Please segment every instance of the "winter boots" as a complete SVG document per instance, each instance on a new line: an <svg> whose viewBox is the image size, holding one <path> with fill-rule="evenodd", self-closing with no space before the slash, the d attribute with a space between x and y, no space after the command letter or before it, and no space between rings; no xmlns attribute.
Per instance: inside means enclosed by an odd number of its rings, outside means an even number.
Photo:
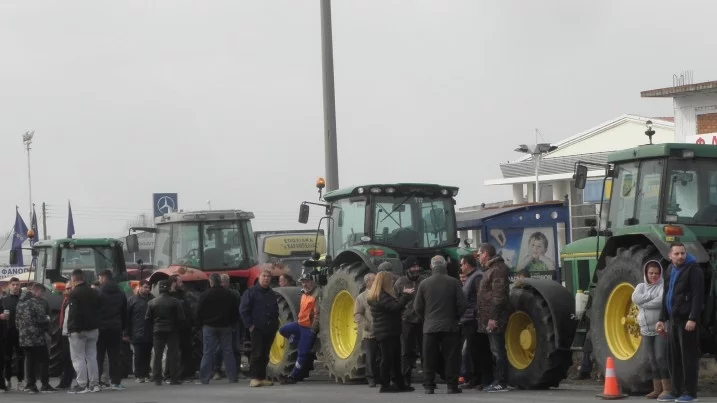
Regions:
<svg viewBox="0 0 717 403"><path fill-rule="evenodd" d="M662 393L663 389L662 380L653 380L653 391L644 396L649 399L657 399L660 394Z"/></svg>

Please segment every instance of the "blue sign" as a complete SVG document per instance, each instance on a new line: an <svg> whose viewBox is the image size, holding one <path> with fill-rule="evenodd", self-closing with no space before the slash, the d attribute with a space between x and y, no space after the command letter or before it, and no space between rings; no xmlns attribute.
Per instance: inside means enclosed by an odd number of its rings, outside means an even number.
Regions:
<svg viewBox="0 0 717 403"><path fill-rule="evenodd" d="M153 203L154 217L158 217L164 214L178 211L178 193L153 193Z"/></svg>

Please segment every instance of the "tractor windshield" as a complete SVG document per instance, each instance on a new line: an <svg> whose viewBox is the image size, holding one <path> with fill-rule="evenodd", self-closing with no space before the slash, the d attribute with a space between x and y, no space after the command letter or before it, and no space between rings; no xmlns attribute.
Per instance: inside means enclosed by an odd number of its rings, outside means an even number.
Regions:
<svg viewBox="0 0 717 403"><path fill-rule="evenodd" d="M455 219L452 199L436 197L419 197L409 194L410 195L386 196L375 196L372 203L373 217L373 241L399 248L415 249L440 247L453 243L456 239Z"/></svg>
<svg viewBox="0 0 717 403"><path fill-rule="evenodd" d="M37 278L52 282L65 282L70 279L72 271L79 269L84 270L86 282L91 283L98 280L99 274L107 269L111 270L115 276L122 274L124 267L124 257L121 250L107 245L100 246L80 246L68 248L56 248L46 247L38 248L38 255L35 263L38 274Z"/></svg>
<svg viewBox="0 0 717 403"><path fill-rule="evenodd" d="M670 160L668 167L668 171L665 184L666 188L664 206L665 221L693 225L707 225L714 226L717 222L717 160L697 158L693 160Z"/></svg>
<svg viewBox="0 0 717 403"><path fill-rule="evenodd" d="M155 257L158 268L165 268L171 265L181 265L207 271L237 269L246 269L256 264L256 255L255 250L250 243L252 236L251 223L247 220L233 221L185 222L159 225L155 242Z"/></svg>

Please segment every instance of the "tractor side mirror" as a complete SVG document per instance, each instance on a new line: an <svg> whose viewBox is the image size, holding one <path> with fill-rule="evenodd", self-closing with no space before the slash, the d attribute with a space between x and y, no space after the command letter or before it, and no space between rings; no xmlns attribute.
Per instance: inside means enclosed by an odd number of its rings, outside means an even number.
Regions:
<svg viewBox="0 0 717 403"><path fill-rule="evenodd" d="M36 248L32 248L31 251L31 256L34 257L34 258L39 256L39 250Z"/></svg>
<svg viewBox="0 0 717 403"><path fill-rule="evenodd" d="M139 245L138 238L136 234L132 234L127 236L126 241L127 245L127 249L129 253L135 253L139 251Z"/></svg>
<svg viewBox="0 0 717 403"><path fill-rule="evenodd" d="M586 185L588 169L585 165L578 164L575 169L575 172L573 178L575 182L575 188L580 189L584 189Z"/></svg>
<svg viewBox="0 0 717 403"><path fill-rule="evenodd" d="M12 266L14 266L18 264L19 257L18 256L18 252L22 252L16 249L12 249L10 250L9 259L9 264Z"/></svg>
<svg viewBox="0 0 717 403"><path fill-rule="evenodd" d="M309 205L305 204L301 204L300 207L298 222L304 224L308 223L309 213L310 213L310 209Z"/></svg>

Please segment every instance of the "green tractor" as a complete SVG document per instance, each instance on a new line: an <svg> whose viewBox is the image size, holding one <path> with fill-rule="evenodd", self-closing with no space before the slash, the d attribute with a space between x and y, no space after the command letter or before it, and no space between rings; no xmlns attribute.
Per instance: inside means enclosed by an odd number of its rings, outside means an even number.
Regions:
<svg viewBox="0 0 717 403"><path fill-rule="evenodd" d="M32 255L33 261L29 278L29 282L44 284L47 290L46 295L51 311L51 330L52 341L50 351L50 376L57 377L62 371L60 342L62 336L59 324L59 316L66 282L70 281L71 273L76 269L82 269L85 274L86 282L91 283L97 281L100 273L106 270L112 270L115 279L128 296L132 295L134 287L138 285L139 281L128 281L122 245L119 240L106 238L95 239L62 239L37 241L32 247ZM132 355L128 343L124 342L121 355L123 378L132 372ZM16 265L19 251L13 250L10 254L10 265Z"/></svg>
<svg viewBox="0 0 717 403"><path fill-rule="evenodd" d="M651 144L614 153L608 158L603 185L608 202L603 203L603 224L593 231L594 236L579 240L564 247L561 253L562 266L566 279L566 287L573 293L582 290L587 292L585 315L580 318L572 349L590 352L599 365L600 371L604 371L607 357L614 357L615 371L620 385L626 393L638 393L648 389L652 380L647 351L643 345L637 320L638 309L630 300L635 286L643 281L643 265L650 260L658 260L667 268L670 243L681 242L700 264L705 274L705 302L700 330L702 354L715 354L715 326L717 322L714 274L717 269L717 148L710 145L676 144ZM574 179L576 188L584 189L587 176L587 164L577 163Z"/></svg>
<svg viewBox="0 0 717 403"><path fill-rule="evenodd" d="M320 330L314 350L327 368L331 378L340 384L365 380L365 358L360 347L361 334L354 322L353 314L355 297L363 290L363 278L366 273L375 271L381 262L390 262L394 274L403 275L402 259L414 255L427 269L431 257L439 254L447 257L450 272L458 273L458 258L475 251L459 246L460 241L456 235L455 198L459 188L429 184L379 184L352 187L327 192L320 203L305 202L301 204L299 222L308 223L309 205L318 205L326 210L320 222L327 221L327 253L321 257L316 252L314 258L303 263L307 270L315 277L322 288L320 312ZM270 373L287 375L296 358L295 350L278 334L270 355ZM298 289L286 292L297 297L280 301L280 317L282 323L293 320L298 312ZM325 183L320 179L317 183L320 195Z"/></svg>

